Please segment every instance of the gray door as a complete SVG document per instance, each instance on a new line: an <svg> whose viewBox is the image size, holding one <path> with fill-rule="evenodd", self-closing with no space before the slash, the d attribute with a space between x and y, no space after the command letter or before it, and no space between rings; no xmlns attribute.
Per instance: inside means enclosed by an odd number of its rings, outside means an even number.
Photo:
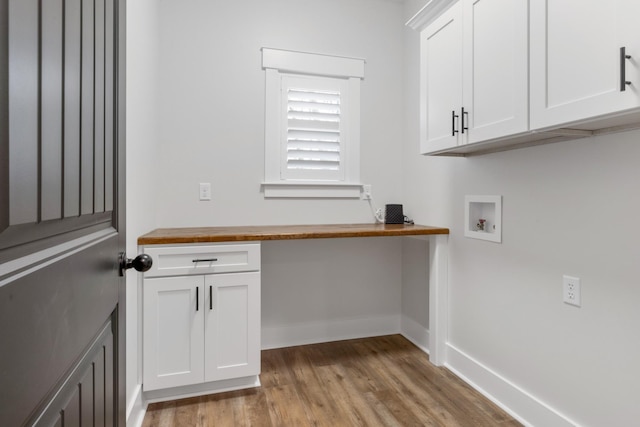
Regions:
<svg viewBox="0 0 640 427"><path fill-rule="evenodd" d="M124 281L118 275L118 255L124 246L124 0L0 0L0 426L39 425L76 426L101 426L124 425Z"/></svg>

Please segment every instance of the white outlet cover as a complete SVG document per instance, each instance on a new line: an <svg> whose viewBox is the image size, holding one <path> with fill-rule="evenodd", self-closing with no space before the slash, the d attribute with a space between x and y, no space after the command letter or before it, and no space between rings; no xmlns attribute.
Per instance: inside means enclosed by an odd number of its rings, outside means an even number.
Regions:
<svg viewBox="0 0 640 427"><path fill-rule="evenodd" d="M564 275L563 278L563 302L567 304L572 305L579 307L581 306L581 287L580 278Z"/></svg>
<svg viewBox="0 0 640 427"><path fill-rule="evenodd" d="M368 184L363 184L362 187L361 199L364 200L370 200L372 197L372 186Z"/></svg>

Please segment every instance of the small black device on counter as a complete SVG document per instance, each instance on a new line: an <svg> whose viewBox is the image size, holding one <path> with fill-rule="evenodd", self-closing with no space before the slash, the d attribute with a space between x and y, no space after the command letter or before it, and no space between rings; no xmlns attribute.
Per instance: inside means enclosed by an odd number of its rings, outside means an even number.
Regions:
<svg viewBox="0 0 640 427"><path fill-rule="evenodd" d="M385 224L404 224L403 204L387 204L385 208Z"/></svg>

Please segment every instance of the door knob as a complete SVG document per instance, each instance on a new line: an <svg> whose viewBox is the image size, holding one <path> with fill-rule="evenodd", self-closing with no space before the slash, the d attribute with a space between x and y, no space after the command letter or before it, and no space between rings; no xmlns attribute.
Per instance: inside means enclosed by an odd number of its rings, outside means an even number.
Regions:
<svg viewBox="0 0 640 427"><path fill-rule="evenodd" d="M137 256L133 259L127 258L125 252L121 252L119 258L119 275L124 277L124 271L128 269L133 268L139 272L144 272L148 271L151 267L153 263L152 257L146 254L141 254Z"/></svg>

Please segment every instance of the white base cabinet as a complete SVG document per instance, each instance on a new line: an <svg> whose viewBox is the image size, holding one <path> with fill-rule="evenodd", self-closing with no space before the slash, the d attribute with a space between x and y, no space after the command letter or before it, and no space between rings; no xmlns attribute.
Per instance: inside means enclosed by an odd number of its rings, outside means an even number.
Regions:
<svg viewBox="0 0 640 427"><path fill-rule="evenodd" d="M144 249L154 259L154 267L145 275L143 283L143 388L145 392L164 389L180 388L180 395L189 394L189 389L184 386L198 385L198 394L202 394L202 384L210 383L209 392L216 392L216 383L234 379L255 376L260 373L260 299L259 244L235 245L220 244L203 246L191 245L166 247L158 246L149 246ZM180 274L163 277L170 272Z"/></svg>

